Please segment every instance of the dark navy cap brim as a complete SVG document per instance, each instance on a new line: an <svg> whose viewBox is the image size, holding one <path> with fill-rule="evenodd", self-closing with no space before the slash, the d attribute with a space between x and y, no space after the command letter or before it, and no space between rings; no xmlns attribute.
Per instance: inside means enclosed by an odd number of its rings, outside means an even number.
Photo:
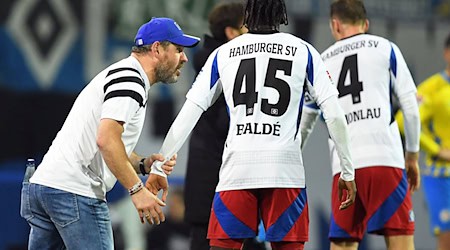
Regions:
<svg viewBox="0 0 450 250"><path fill-rule="evenodd" d="M169 39L169 41L175 44L186 47L193 47L195 46L200 42L200 38L197 37L184 34L184 35L171 39Z"/></svg>

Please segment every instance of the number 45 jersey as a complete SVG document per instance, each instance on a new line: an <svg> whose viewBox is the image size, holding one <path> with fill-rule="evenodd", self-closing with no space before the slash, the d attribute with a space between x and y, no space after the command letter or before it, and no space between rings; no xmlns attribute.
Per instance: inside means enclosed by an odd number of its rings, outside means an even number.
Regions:
<svg viewBox="0 0 450 250"><path fill-rule="evenodd" d="M292 35L284 33L262 34L249 33L240 36L221 46L211 54L187 95L187 99L195 103L205 111L223 90L230 119L229 129L223 155L218 185L216 191L262 188L305 188L305 175L300 147L301 141L299 127L306 88L319 105L330 97L338 94L331 82L319 53L308 43Z"/></svg>
<svg viewBox="0 0 450 250"><path fill-rule="evenodd" d="M355 169L373 166L386 166L404 168L404 156L398 126L394 118L392 102L392 95L400 96L417 91L414 82L404 59L399 49L396 45L382 37L365 34L360 34L338 41L322 53L322 57L339 92L339 102L345 113L346 119L348 125L351 144L350 149L353 159ZM332 160L333 175L340 172L339 161L333 142L329 139Z"/></svg>

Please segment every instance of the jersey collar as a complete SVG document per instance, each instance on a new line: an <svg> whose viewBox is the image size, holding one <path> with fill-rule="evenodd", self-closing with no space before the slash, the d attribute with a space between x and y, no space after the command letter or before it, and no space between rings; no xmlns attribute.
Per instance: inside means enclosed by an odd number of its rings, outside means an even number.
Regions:
<svg viewBox="0 0 450 250"><path fill-rule="evenodd" d="M444 70L441 72L441 76L449 83L450 83L450 77L448 74L447 76L446 70Z"/></svg>

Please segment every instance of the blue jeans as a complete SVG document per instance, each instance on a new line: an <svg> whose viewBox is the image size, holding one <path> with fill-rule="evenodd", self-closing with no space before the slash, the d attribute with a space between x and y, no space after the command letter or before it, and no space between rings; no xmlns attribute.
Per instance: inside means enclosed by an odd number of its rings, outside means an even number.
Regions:
<svg viewBox="0 0 450 250"><path fill-rule="evenodd" d="M91 249L95 250L114 249L112 228L107 205L105 201L82 196L56 189L36 184L29 183L27 176L23 182L21 198L21 208L20 212L22 217L27 220L31 228L28 245L29 249Z"/></svg>

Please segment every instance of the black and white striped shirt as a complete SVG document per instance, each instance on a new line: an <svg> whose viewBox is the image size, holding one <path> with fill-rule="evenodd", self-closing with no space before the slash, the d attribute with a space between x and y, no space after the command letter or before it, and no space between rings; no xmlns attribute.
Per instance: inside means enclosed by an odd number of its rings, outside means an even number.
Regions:
<svg viewBox="0 0 450 250"><path fill-rule="evenodd" d="M96 143L97 131L101 119L111 119L124 122L124 130L122 138L127 154L131 154L137 144L144 122L146 111L148 92L150 88L150 83L142 67L137 59L131 56L113 64L98 74L83 90L77 98L63 126L56 137L38 169L30 181L39 184L94 198L105 199L105 193L114 186L116 179L104 162Z"/></svg>

